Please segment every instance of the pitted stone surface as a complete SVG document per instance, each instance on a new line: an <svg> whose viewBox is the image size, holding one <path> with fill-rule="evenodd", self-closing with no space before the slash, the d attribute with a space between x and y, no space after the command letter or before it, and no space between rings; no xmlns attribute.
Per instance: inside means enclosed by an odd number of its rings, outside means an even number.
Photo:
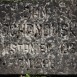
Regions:
<svg viewBox="0 0 77 77"><path fill-rule="evenodd" d="M77 13L77 0L22 0L24 1L16 2L7 2L9 1L0 2L0 74L23 74L27 73L36 74L77 74Z"/></svg>

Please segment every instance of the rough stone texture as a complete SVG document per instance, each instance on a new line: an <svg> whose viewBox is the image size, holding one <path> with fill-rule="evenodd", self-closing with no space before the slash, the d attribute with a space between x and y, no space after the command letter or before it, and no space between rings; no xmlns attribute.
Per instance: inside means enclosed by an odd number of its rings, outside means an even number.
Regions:
<svg viewBox="0 0 77 77"><path fill-rule="evenodd" d="M5 2L5 1L0 3L0 74L23 74L27 73L34 74L77 74L77 0L24 0L26 1L18 2Z"/></svg>

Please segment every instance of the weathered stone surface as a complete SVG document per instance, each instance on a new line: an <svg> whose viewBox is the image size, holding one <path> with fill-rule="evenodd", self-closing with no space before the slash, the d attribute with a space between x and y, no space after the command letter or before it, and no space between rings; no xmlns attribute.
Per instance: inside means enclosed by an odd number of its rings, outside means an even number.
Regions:
<svg viewBox="0 0 77 77"><path fill-rule="evenodd" d="M21 2L5 2L5 1L0 3L0 74L24 74L30 72L28 73L35 74L77 74L77 13L77 0L24 0Z"/></svg>

